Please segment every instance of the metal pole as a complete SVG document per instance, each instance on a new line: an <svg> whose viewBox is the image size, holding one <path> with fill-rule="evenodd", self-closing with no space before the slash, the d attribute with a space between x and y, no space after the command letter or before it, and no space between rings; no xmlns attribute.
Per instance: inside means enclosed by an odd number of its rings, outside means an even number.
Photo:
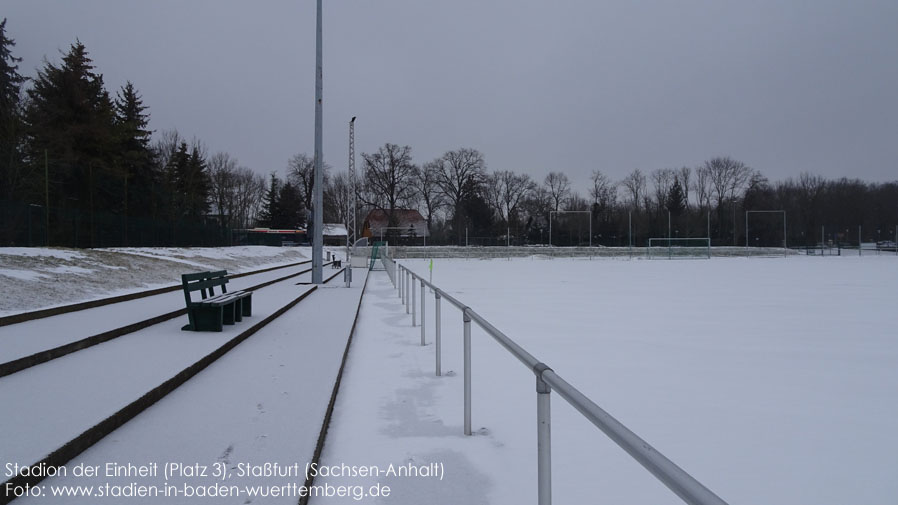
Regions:
<svg viewBox="0 0 898 505"><path fill-rule="evenodd" d="M354 123L357 116L353 116L350 122L349 155L349 164L348 169L351 195L350 202L350 207L348 219L352 229L351 238L351 244L354 244L357 238L357 213L356 190L355 161L355 146ZM347 232L347 238L350 239L350 234Z"/></svg>
<svg viewBox="0 0 898 505"><path fill-rule="evenodd" d="M412 324L413 328L416 324L416 304L415 295L416 291L415 284L415 280L413 277L411 280L411 306Z"/></svg>
<svg viewBox="0 0 898 505"><path fill-rule="evenodd" d="M590 210L589 217L589 246L591 249L592 245L592 213Z"/></svg>
<svg viewBox="0 0 898 505"><path fill-rule="evenodd" d="M401 265L400 264L397 268L396 277L396 285L398 293L399 298L402 299L402 278L403 270Z"/></svg>
<svg viewBox="0 0 898 505"><path fill-rule="evenodd" d="M631 258L632 256L632 211L631 211L629 212L628 213L628 250L630 254Z"/></svg>
<svg viewBox="0 0 898 505"><path fill-rule="evenodd" d="M859 243L858 248L859 256L862 256L862 239L861 237L862 233L861 229L861 225L859 225L858 228L858 237Z"/></svg>
<svg viewBox="0 0 898 505"><path fill-rule="evenodd" d="M424 281L422 278L420 281L420 291L421 303L420 307L421 311L421 318L420 316L421 324L420 323L421 330L421 345L424 346L425 344L425 297L426 291Z"/></svg>
<svg viewBox="0 0 898 505"><path fill-rule="evenodd" d="M409 294L408 296L409 290L409 282L410 274L407 269L406 271L405 282L405 300L404 302L406 307L406 311L407 315L410 311L409 302Z"/></svg>
<svg viewBox="0 0 898 505"><path fill-rule="evenodd" d="M787 231L786 216L786 212L784 209L783 213L784 235L784 257L788 257L787 240Z"/></svg>
<svg viewBox="0 0 898 505"><path fill-rule="evenodd" d="M441 376L441 311L440 307L441 297L439 290L435 290L435 346L436 350L435 354L436 366L436 376Z"/></svg>
<svg viewBox="0 0 898 505"><path fill-rule="evenodd" d="M322 258L323 236L323 166L322 127L323 122L322 99L323 78L322 63L322 0L317 0L316 46L315 123L314 155L313 238L312 284L323 284L323 265Z"/></svg>
<svg viewBox="0 0 898 505"><path fill-rule="evenodd" d="M471 420L471 318L468 313L469 307L463 309L463 317L464 337L463 341L464 353L464 435L472 435Z"/></svg>
<svg viewBox="0 0 898 505"><path fill-rule="evenodd" d="M551 241L552 231L552 213L550 210L549 228L548 243L549 247L553 246L552 245Z"/></svg>
<svg viewBox="0 0 898 505"><path fill-rule="evenodd" d="M736 227L736 201L734 198L733 205L733 246L737 246Z"/></svg>
<svg viewBox="0 0 898 505"><path fill-rule="evenodd" d="M353 116L349 124L349 149L348 173L350 189L352 193L347 204L347 212L345 221L347 234L346 237L346 259L347 265L345 277L346 283L346 287L350 287L351 283L351 245L353 244L355 236L355 225L354 192L354 122L357 117ZM394 269L392 280L395 284L396 278Z"/></svg>
<svg viewBox="0 0 898 505"><path fill-rule="evenodd" d="M538 505L551 505L551 414L550 397L551 389L541 378L542 371L539 371L536 377L537 407L538 462Z"/></svg>
<svg viewBox="0 0 898 505"><path fill-rule="evenodd" d="M746 251L748 250L749 246L749 241L748 220L748 216L750 211L746 211L745 216L745 233L746 231L745 247Z"/></svg>
<svg viewBox="0 0 898 505"><path fill-rule="evenodd" d="M46 148L45 151L45 219L45 223L46 227L45 231L46 245L48 247L50 246L49 235L50 231L49 222L49 187L48 164L48 152Z"/></svg>

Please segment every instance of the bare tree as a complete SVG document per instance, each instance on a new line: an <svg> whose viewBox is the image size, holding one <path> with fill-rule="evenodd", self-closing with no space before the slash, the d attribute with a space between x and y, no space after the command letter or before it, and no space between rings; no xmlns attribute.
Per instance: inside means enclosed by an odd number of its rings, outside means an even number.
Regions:
<svg viewBox="0 0 898 505"><path fill-rule="evenodd" d="M447 151L439 160L439 170L437 174L437 182L442 193L445 197L448 205L452 207L454 212L453 219L457 239L461 244L464 215L462 205L465 200L473 197L480 185L484 181L486 166L483 155L478 150L467 148L461 148L454 151Z"/></svg>
<svg viewBox="0 0 898 505"><path fill-rule="evenodd" d="M534 184L533 189L525 196L520 205L522 217L526 216L525 228L527 233L538 233L541 241L545 239L545 232L548 227L548 223L549 213L552 209L552 198L548 190L541 185Z"/></svg>
<svg viewBox="0 0 898 505"><path fill-rule="evenodd" d="M232 222L235 228L248 228L254 225L260 212L266 188L265 177L254 172L248 168L241 166L235 172L234 195L235 193L234 215Z"/></svg>
<svg viewBox="0 0 898 505"><path fill-rule="evenodd" d="M352 191L349 181L349 175L345 172L338 172L335 176L331 177L326 186L324 192L324 218L326 222L348 224L348 219L350 210Z"/></svg>
<svg viewBox="0 0 898 505"><path fill-rule="evenodd" d="M424 216L427 222L428 231L432 229L434 215L446 204L445 197L441 191L438 182L440 170L440 160L438 159L433 161L423 164L415 179L415 185L418 195L418 200L423 207L424 212Z"/></svg>
<svg viewBox="0 0 898 505"><path fill-rule="evenodd" d="M219 152L209 158L208 167L211 184L211 195L213 210L219 217L224 226L230 228L248 228L253 225L260 208L265 189L265 178L244 167L238 166L237 159L224 152Z"/></svg>
<svg viewBox="0 0 898 505"><path fill-rule="evenodd" d="M588 200L576 192L572 192L566 200L563 210L570 211L588 211L590 208L590 204Z"/></svg>
<svg viewBox="0 0 898 505"><path fill-rule="evenodd" d="M396 210L412 203L416 196L414 181L418 176L418 168L412 163L411 152L411 147L387 143L372 154L361 153L364 161L364 191L359 194L360 201L387 214L389 226L394 226L398 224L395 214Z"/></svg>
<svg viewBox="0 0 898 505"><path fill-rule="evenodd" d="M235 192L237 160L233 158L227 153L221 151L211 156L206 164L210 178L212 207L213 212L218 215L223 226L230 227L235 208Z"/></svg>
<svg viewBox="0 0 898 505"><path fill-rule="evenodd" d="M592 186L588 192L593 201L593 205L601 212L611 208L614 204L616 200L616 187L609 177L596 169L591 175Z"/></svg>
<svg viewBox="0 0 898 505"><path fill-rule="evenodd" d="M634 210L639 210L646 191L646 178L640 169L635 169L621 181L620 185L624 190L631 208Z"/></svg>
<svg viewBox="0 0 898 505"><path fill-rule="evenodd" d="M743 163L728 157L716 157L705 162L704 167L709 173L712 191L718 211L726 200L733 200L744 191L752 177L753 171Z"/></svg>
<svg viewBox="0 0 898 505"><path fill-rule="evenodd" d="M667 198L674 183L677 178L677 172L673 169L656 169L651 175L655 193L655 201L653 202L659 211L665 208L667 204Z"/></svg>
<svg viewBox="0 0 898 505"><path fill-rule="evenodd" d="M568 178L564 173L558 172L551 172L545 177L544 184L552 199L554 212L560 210L561 205L570 194L570 182Z"/></svg>
<svg viewBox="0 0 898 505"><path fill-rule="evenodd" d="M314 157L304 153L300 153L295 155L288 160L287 175L287 181L297 187L302 199L302 205L304 209L312 209L314 192ZM329 180L331 167L326 162L322 166L323 172L322 177L324 188L327 188Z"/></svg>
<svg viewBox="0 0 898 505"><path fill-rule="evenodd" d="M517 174L510 171L504 170L493 173L488 179L487 187L490 203L494 208L498 218L508 226L512 223L519 220L519 208L523 200L534 190L536 185L527 174Z"/></svg>
<svg viewBox="0 0 898 505"><path fill-rule="evenodd" d="M696 194L699 209L706 212L711 206L711 201L712 187L710 170L704 166L700 166L695 169L695 176L692 188Z"/></svg>

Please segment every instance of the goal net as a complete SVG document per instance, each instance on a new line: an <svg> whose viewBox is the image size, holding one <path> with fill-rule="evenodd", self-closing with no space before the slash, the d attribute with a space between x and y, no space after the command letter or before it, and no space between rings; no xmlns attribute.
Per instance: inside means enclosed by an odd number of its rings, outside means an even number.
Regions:
<svg viewBox="0 0 898 505"><path fill-rule="evenodd" d="M711 257L710 242L710 238L649 238L647 246L647 257L650 259L706 259Z"/></svg>

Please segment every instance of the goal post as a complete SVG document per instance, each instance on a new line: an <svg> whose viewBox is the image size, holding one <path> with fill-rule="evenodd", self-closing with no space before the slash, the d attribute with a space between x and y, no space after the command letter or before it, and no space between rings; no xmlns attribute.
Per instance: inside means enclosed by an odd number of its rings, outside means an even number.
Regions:
<svg viewBox="0 0 898 505"><path fill-rule="evenodd" d="M647 259L703 259L707 259L711 257L711 243L709 237L687 238L658 237L660 238L649 238L647 245Z"/></svg>

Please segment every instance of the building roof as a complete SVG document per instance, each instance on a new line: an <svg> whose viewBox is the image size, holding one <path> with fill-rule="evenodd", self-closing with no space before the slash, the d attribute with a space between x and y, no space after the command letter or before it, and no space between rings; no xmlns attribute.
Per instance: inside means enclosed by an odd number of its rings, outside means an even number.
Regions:
<svg viewBox="0 0 898 505"><path fill-rule="evenodd" d="M429 232L427 228L427 223L419 211L412 209L394 209L394 215L396 222L395 229L401 237L414 237L430 236ZM381 210L371 210L365 220L365 225L371 232L372 236L387 235L388 219L388 212Z"/></svg>

